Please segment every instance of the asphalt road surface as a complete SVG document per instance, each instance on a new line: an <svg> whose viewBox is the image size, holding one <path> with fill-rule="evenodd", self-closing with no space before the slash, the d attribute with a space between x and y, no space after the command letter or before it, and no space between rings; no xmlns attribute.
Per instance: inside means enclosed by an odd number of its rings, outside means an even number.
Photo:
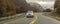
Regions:
<svg viewBox="0 0 60 24"><path fill-rule="evenodd" d="M25 18L19 18L13 21L11 21L3 24L31 24L29 23L34 24L60 24L60 22L52 18L48 17L44 15L42 14L44 13L35 13L33 14L37 16L34 18L29 18L23 17Z"/></svg>
<svg viewBox="0 0 60 24"><path fill-rule="evenodd" d="M15 20L9 22L3 23L6 24L29 24L33 19L34 18L29 18L23 17L25 18L19 18Z"/></svg>
<svg viewBox="0 0 60 24"><path fill-rule="evenodd" d="M60 22L52 18L48 17L44 15L42 14L44 13L36 13L37 17L37 19L35 23L36 24L60 24Z"/></svg>

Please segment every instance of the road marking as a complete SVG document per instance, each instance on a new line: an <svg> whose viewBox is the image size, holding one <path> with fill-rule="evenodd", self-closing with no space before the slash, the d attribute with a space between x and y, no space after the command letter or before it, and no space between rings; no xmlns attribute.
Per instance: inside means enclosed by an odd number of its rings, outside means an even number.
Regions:
<svg viewBox="0 0 60 24"><path fill-rule="evenodd" d="M29 23L30 24L34 24L36 22L37 18L37 16L35 16L34 20Z"/></svg>

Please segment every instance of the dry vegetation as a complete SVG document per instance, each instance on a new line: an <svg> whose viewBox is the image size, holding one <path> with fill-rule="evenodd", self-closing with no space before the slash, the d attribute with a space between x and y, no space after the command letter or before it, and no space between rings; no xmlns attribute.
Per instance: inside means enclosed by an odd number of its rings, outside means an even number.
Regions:
<svg viewBox="0 0 60 24"><path fill-rule="evenodd" d="M0 16L7 16L12 15L16 13L16 6L13 2L12 0L0 0L1 5L0 9L0 13L1 11L2 13Z"/></svg>
<svg viewBox="0 0 60 24"><path fill-rule="evenodd" d="M16 0L15 2L12 0L0 0L0 16L8 16L13 15L17 13L25 12L29 10L37 11L39 10L35 8L26 3L26 1L24 0Z"/></svg>
<svg viewBox="0 0 60 24"><path fill-rule="evenodd" d="M46 13L47 16L54 18L60 21L60 0L56 0L55 3L54 8L55 10L54 11L50 13Z"/></svg>

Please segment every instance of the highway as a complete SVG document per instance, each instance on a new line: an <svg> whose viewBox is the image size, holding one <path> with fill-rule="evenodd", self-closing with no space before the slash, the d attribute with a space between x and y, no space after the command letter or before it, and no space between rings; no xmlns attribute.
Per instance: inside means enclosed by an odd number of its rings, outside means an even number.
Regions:
<svg viewBox="0 0 60 24"><path fill-rule="evenodd" d="M12 21L10 21L3 24L29 24L33 19L34 18L29 18L23 17L25 18L19 18Z"/></svg>
<svg viewBox="0 0 60 24"><path fill-rule="evenodd" d="M3 24L60 24L60 22L54 19L47 16L43 15L43 13L34 13L35 17L34 15L34 18L26 18L26 16L23 18L19 18L13 21L11 21Z"/></svg>
<svg viewBox="0 0 60 24"><path fill-rule="evenodd" d="M43 15L43 13L36 13L37 15L37 19L35 23L36 24L60 24L60 22L55 19L52 18L47 16Z"/></svg>

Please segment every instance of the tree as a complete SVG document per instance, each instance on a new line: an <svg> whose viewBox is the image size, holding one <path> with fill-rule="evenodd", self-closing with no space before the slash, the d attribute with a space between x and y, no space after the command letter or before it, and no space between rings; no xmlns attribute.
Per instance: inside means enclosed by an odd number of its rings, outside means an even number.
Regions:
<svg viewBox="0 0 60 24"><path fill-rule="evenodd" d="M55 12L58 14L60 14L60 0L56 0L55 3L54 8L57 10Z"/></svg>
<svg viewBox="0 0 60 24"><path fill-rule="evenodd" d="M0 10L2 11L2 15L0 16L7 16L8 14L8 16L16 13L16 7L15 3L11 0L0 0L0 5L1 3L0 7L1 5ZM11 11L11 9L12 9L12 10ZM7 11L8 11L8 12L7 13Z"/></svg>

